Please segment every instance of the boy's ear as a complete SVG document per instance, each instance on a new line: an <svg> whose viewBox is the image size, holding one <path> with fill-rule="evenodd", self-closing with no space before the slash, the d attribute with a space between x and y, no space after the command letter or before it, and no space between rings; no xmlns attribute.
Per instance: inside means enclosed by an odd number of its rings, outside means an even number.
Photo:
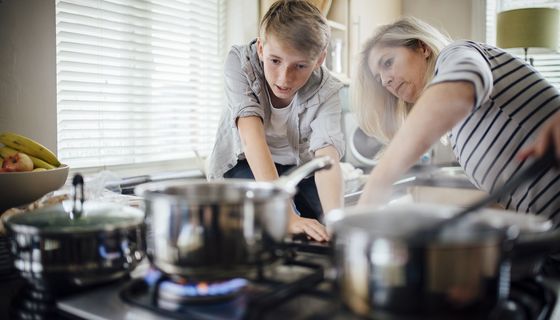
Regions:
<svg viewBox="0 0 560 320"><path fill-rule="evenodd" d="M263 60L263 43L260 37L258 37L257 40L257 53L260 61L262 62Z"/></svg>
<svg viewBox="0 0 560 320"><path fill-rule="evenodd" d="M315 66L315 70L316 69L320 68L324 61L326 57L327 51L327 49L326 49L322 51L319 57Z"/></svg>

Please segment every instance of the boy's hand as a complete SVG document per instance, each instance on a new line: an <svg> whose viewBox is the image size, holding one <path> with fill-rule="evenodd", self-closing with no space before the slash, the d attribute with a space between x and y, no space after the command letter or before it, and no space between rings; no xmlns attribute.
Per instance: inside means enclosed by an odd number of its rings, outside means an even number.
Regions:
<svg viewBox="0 0 560 320"><path fill-rule="evenodd" d="M318 221L314 219L307 218L303 218L298 216L294 213L290 214L290 219L288 227L288 232L294 234L303 233L313 240L318 241L329 241L329 236L325 226Z"/></svg>

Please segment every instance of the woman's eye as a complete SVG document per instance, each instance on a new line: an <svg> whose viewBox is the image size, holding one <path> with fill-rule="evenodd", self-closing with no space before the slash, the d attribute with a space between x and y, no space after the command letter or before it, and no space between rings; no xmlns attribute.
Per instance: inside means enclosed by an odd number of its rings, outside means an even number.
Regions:
<svg viewBox="0 0 560 320"><path fill-rule="evenodd" d="M387 68L391 66L393 62L393 58L389 58L391 59L387 59L384 63L383 65Z"/></svg>
<svg viewBox="0 0 560 320"><path fill-rule="evenodd" d="M271 62L274 64L279 64L280 62L280 60L278 59L271 59Z"/></svg>
<svg viewBox="0 0 560 320"><path fill-rule="evenodd" d="M307 68L307 65L302 64L298 64L296 67L298 68L296 69L303 69Z"/></svg>

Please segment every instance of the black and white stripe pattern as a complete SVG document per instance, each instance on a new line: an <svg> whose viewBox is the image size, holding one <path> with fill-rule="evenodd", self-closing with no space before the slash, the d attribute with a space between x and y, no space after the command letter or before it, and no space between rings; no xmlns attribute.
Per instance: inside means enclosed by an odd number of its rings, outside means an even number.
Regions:
<svg viewBox="0 0 560 320"><path fill-rule="evenodd" d="M468 81L474 84L476 95L476 102L471 114L453 128L450 135L454 152L459 162L475 185L484 190L491 191L531 161L520 162L515 159L517 152L534 139L542 125L551 115L560 110L560 92L543 78L538 72L525 62L500 49L488 45L467 41L461 41L454 43L443 50L438 58L435 75L431 84L450 81ZM546 215L552 219L556 225L560 225L560 172L556 169L551 169L523 186L519 187L508 197L499 202L509 209Z"/></svg>

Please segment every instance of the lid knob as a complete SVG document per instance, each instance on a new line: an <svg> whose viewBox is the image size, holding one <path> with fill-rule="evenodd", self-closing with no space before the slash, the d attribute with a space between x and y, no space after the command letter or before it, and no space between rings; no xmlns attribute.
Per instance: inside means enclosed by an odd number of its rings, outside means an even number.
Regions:
<svg viewBox="0 0 560 320"><path fill-rule="evenodd" d="M83 204L85 200L84 193L84 180L81 174L78 173L74 175L72 182L73 188L73 205L72 210L70 214L70 219L76 219L80 218L83 212ZM80 188L80 197L78 200L78 188Z"/></svg>

